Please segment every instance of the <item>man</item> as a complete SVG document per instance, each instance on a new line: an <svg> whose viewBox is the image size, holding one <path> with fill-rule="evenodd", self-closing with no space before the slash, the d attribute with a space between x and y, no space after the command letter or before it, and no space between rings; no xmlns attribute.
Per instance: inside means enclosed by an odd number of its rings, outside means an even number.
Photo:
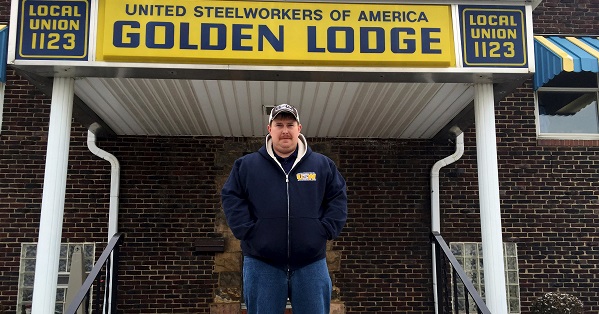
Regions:
<svg viewBox="0 0 599 314"><path fill-rule="evenodd" d="M314 152L308 146L305 137L300 133L302 128L297 109L287 104L281 104L271 110L267 131L266 144L257 151L236 160L229 177L222 190L222 202L228 224L236 238L240 239L244 257L243 272L244 298L249 314L284 314L288 297L291 302L294 314L312 314L329 313L332 286L326 262L326 243L339 235L347 218L347 199L345 182L332 160L325 156Z"/></svg>

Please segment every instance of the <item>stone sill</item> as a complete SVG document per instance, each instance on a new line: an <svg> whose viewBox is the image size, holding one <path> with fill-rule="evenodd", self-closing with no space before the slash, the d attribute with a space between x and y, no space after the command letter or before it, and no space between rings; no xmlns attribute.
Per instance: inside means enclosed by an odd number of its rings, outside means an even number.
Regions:
<svg viewBox="0 0 599 314"><path fill-rule="evenodd" d="M537 139L537 144L540 146L553 146L574 147L599 147L599 140L584 140L564 139Z"/></svg>

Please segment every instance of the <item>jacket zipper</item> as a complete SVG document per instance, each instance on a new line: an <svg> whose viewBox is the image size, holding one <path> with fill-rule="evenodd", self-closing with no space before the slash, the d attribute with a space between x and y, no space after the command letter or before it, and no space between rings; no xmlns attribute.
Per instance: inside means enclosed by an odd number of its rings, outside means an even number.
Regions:
<svg viewBox="0 0 599 314"><path fill-rule="evenodd" d="M287 204L287 243L288 247L287 254L287 266L289 272L290 267L289 267L291 251L290 230L290 216L289 185L289 174L287 173L285 174L286 180L286 184Z"/></svg>

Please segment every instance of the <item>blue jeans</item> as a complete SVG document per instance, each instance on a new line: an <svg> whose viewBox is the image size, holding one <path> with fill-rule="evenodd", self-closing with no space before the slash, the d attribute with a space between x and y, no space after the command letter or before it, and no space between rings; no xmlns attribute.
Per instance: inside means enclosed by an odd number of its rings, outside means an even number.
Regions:
<svg viewBox="0 0 599 314"><path fill-rule="evenodd" d="M332 285L325 258L297 270L288 272L256 259L245 256L243 264L243 286L244 298L247 308L248 314L284 314L288 297L291 302L293 314L329 314Z"/></svg>

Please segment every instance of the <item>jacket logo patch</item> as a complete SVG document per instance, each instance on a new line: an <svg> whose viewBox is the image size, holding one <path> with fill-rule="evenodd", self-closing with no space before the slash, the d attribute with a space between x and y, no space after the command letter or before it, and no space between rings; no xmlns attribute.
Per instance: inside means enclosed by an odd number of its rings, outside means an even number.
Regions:
<svg viewBox="0 0 599 314"><path fill-rule="evenodd" d="M302 173L298 173L296 176L298 181L316 181L316 173L314 172L304 172Z"/></svg>

